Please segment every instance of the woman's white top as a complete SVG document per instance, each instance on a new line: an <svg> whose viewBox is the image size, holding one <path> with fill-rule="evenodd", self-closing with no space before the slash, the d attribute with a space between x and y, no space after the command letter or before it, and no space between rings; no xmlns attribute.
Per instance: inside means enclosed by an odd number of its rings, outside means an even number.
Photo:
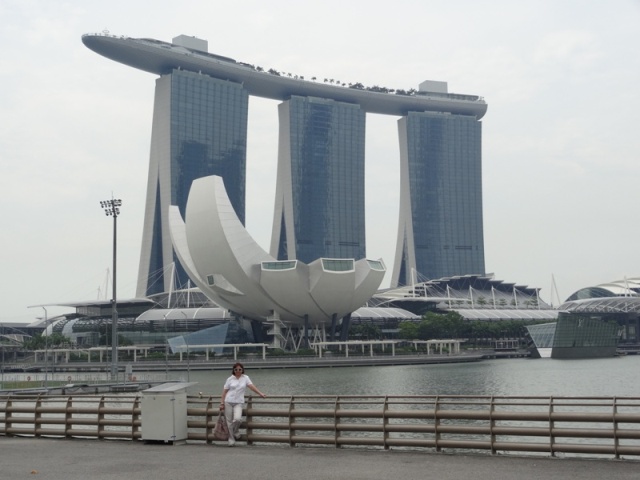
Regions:
<svg viewBox="0 0 640 480"><path fill-rule="evenodd" d="M236 404L243 404L245 401L244 396L245 390L248 385L253 385L248 375L242 374L238 379L235 375L231 375L226 381L224 385L224 390L228 390L225 399L225 403Z"/></svg>

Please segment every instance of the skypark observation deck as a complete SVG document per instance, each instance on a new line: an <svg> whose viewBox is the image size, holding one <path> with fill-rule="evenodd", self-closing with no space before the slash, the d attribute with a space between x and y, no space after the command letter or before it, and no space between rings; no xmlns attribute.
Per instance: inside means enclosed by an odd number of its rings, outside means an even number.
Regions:
<svg viewBox="0 0 640 480"><path fill-rule="evenodd" d="M294 95L298 96L327 98L342 102L357 104L366 112L381 114L403 116L410 112L430 111L473 116L480 120L486 112L488 104L479 96L419 91L414 94L387 93L358 88L327 84L293 77L283 76L278 73L260 70L249 64L238 62L233 59L199 50L152 39L117 36L102 34L83 34L82 41L88 48L107 58L141 70L160 75L167 74L176 69L198 72L222 79L242 84L250 95L277 100L284 100Z"/></svg>

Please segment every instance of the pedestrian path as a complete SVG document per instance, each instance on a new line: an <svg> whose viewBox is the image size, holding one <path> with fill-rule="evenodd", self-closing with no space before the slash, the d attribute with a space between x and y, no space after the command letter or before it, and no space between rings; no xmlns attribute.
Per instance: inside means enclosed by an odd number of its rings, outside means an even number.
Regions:
<svg viewBox="0 0 640 480"><path fill-rule="evenodd" d="M55 480L115 479L148 480L233 479L319 480L426 479L449 480L471 479L478 480L500 480L504 479L535 480L563 479L600 480L608 478L619 480L637 479L640 468L640 462L629 460L597 460L538 457L440 454L421 451L389 451L341 448L316 448L273 446L248 446L242 442L231 448L224 443L213 445L199 444L169 445L127 441L73 440L0 437L0 478L7 479L25 478Z"/></svg>

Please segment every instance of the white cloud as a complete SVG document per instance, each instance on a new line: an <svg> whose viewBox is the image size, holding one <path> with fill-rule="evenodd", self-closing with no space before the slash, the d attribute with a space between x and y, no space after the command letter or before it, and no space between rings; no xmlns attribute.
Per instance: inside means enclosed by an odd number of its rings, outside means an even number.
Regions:
<svg viewBox="0 0 640 480"><path fill-rule="evenodd" d="M586 31L573 30L564 30L550 33L542 38L535 51L533 59L541 68L568 68L578 71L582 69L586 69L594 66L601 54L598 50L598 45L592 34Z"/></svg>

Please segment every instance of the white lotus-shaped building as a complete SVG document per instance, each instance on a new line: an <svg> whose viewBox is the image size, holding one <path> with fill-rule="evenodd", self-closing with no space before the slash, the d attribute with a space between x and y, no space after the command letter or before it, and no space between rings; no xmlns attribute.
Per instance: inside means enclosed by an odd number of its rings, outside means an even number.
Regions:
<svg viewBox="0 0 640 480"><path fill-rule="evenodd" d="M227 194L221 177L209 176L195 180L191 185L184 221L177 206L172 206L169 215L171 238L179 259L189 276L202 292L219 305L251 319L264 320L275 317L292 326L328 326L359 308L375 293L383 279L386 269L382 260L320 258L309 264L294 260L277 260L262 249L248 233L236 215Z"/></svg>

